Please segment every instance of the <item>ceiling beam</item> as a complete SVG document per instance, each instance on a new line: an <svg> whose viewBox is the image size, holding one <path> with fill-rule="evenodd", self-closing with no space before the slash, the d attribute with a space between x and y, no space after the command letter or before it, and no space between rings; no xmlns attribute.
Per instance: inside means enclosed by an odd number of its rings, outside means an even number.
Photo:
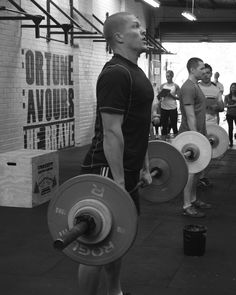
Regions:
<svg viewBox="0 0 236 295"><path fill-rule="evenodd" d="M222 1L218 2L214 0L206 0L204 1L196 1L196 7L200 8L211 9L236 9L236 1L228 2ZM179 0L162 0L161 3L161 7L175 7L186 8L186 6L192 7L191 6L192 0L185 0L187 1Z"/></svg>
<svg viewBox="0 0 236 295"><path fill-rule="evenodd" d="M236 22L162 22L159 24L159 28L163 31L177 33L179 32L183 32L187 30L193 33L197 31L201 31L201 32L205 33L213 31L221 33L226 31L229 32L236 32Z"/></svg>
<svg viewBox="0 0 236 295"><path fill-rule="evenodd" d="M156 31L158 32L157 38L162 42L234 42L236 38L236 22L217 22L211 23L207 22L203 23L193 22L184 23L170 22L161 22L158 27Z"/></svg>

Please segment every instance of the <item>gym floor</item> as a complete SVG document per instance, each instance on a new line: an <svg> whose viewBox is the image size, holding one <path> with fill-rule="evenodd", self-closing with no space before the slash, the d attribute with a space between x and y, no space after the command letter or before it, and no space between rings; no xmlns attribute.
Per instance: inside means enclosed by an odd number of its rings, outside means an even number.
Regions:
<svg viewBox="0 0 236 295"><path fill-rule="evenodd" d="M207 211L207 217L200 219L192 219L181 215L182 193L169 203L155 204L141 200L142 211L137 238L133 246L123 259L122 283L124 291L129 292L133 295L153 294L162 295L204 295L208 294L225 295L236 294L236 201L236 149L229 149L221 159L213 160L207 170L207 175L213 184L213 188L205 189L198 189L198 194L201 199L212 203L213 208ZM77 281L77 264L51 247L52 241L47 228L47 209L48 203L32 208L32 209L0 207L0 278L1 294L6 295L79 295ZM189 224L200 224L207 227L206 248L205 254L199 257L183 255L183 227ZM88 147L59 150L60 166L60 184L78 174L79 166ZM106 295L103 275L99 288L99 295Z"/></svg>

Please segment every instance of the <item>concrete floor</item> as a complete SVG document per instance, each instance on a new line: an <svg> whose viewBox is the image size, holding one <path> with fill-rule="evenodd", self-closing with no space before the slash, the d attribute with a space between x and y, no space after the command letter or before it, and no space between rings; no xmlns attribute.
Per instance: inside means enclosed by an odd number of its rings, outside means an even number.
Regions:
<svg viewBox="0 0 236 295"><path fill-rule="evenodd" d="M123 260L122 283L124 291L128 291L135 295L147 294L168 295L193 295L197 294L236 295L236 180L236 150L230 148L222 158L211 162L207 170L207 175L213 183L213 187L206 190L199 189L198 194L202 199L212 203L213 208L207 211L207 217L203 219L193 219L181 216L182 195L167 203L155 204L142 200L141 204L142 210L137 238L135 243ZM52 241L47 226L47 211L48 203L31 209L0 207L0 289L2 295L66 295L79 295L77 283L77 264L64 255L59 253L52 248ZM188 224L201 224L207 226L206 251L202 257L185 256L183 252L183 227ZM60 162L60 183L78 174L80 163L88 147L67 149L59 152ZM106 295L103 276L102 276L98 295Z"/></svg>

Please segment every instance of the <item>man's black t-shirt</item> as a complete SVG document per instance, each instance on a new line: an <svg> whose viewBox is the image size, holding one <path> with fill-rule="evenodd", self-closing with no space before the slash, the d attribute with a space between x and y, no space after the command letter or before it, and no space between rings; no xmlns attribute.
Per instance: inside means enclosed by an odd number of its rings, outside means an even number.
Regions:
<svg viewBox="0 0 236 295"><path fill-rule="evenodd" d="M108 165L103 149L103 128L101 116L101 112L123 114L124 118L122 129L124 140L124 156L123 161L124 169L128 171L137 171L142 168L144 159L148 144L148 140L151 118L151 108L154 94L152 86L145 74L137 65L119 55L115 54L111 60L105 65L98 79L97 86L97 106L95 126L95 134L92 140L92 144L82 166L87 167L104 166Z"/></svg>

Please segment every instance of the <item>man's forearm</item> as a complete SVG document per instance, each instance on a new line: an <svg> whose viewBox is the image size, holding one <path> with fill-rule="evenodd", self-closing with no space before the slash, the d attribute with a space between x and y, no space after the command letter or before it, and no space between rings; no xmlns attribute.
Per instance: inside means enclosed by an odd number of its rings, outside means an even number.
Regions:
<svg viewBox="0 0 236 295"><path fill-rule="evenodd" d="M194 107L191 105L186 105L185 108L187 120L188 126L191 131L197 131L196 117L195 114Z"/></svg>
<svg viewBox="0 0 236 295"><path fill-rule="evenodd" d="M123 157L124 145L123 138L122 134L108 133L104 138L104 144L103 142L105 156L108 162L109 166L111 170L114 181L121 185L123 188L125 184L124 181L124 176Z"/></svg>
<svg viewBox="0 0 236 295"><path fill-rule="evenodd" d="M191 131L197 131L196 122L195 118L191 117L190 116L187 120L189 128Z"/></svg>
<svg viewBox="0 0 236 295"><path fill-rule="evenodd" d="M148 171L149 171L149 163L148 150L145 155L143 166L143 170Z"/></svg>

